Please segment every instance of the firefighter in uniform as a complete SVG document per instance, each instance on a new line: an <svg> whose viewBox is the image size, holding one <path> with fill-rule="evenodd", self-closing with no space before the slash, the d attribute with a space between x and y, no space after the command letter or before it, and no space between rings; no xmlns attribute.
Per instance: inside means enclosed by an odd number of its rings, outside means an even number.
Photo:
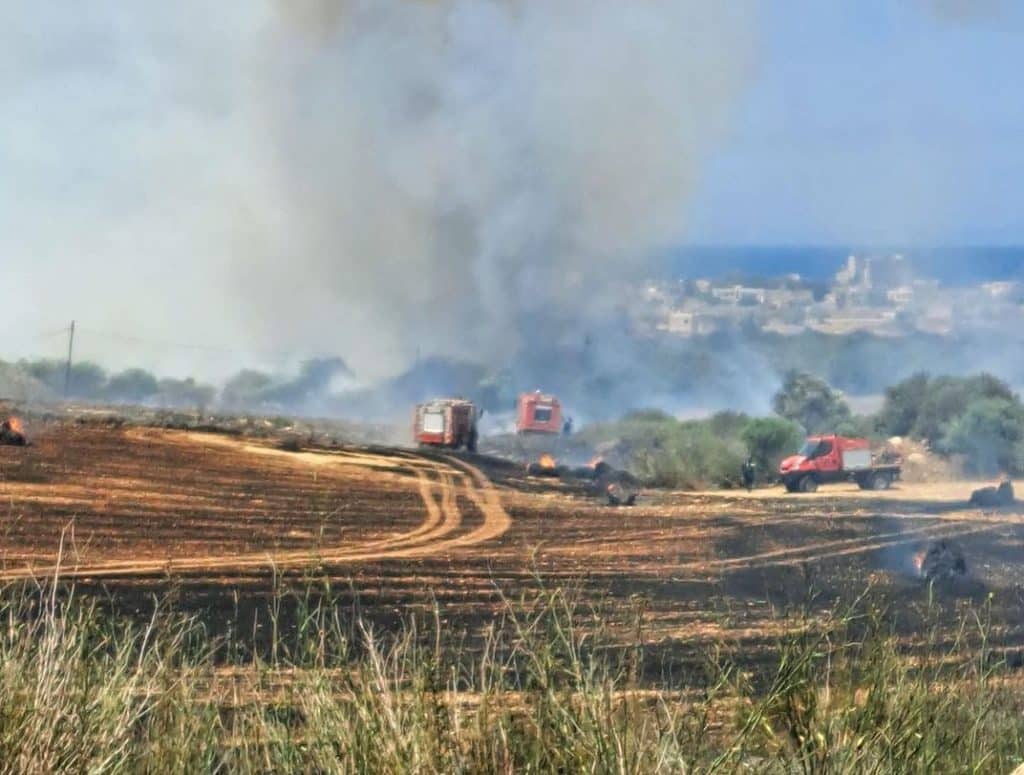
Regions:
<svg viewBox="0 0 1024 775"><path fill-rule="evenodd" d="M741 472L743 484L747 491L751 492L756 481L756 464L753 457L749 457L743 465Z"/></svg>

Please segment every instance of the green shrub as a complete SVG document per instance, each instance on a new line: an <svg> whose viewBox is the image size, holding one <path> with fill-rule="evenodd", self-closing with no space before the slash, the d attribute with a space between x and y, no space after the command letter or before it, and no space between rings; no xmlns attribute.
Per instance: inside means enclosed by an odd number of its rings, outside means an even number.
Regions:
<svg viewBox="0 0 1024 775"><path fill-rule="evenodd" d="M886 389L884 404L877 417L877 425L882 432L889 436L904 436L909 435L917 423L922 401L927 396L930 380L929 374L920 373Z"/></svg>
<svg viewBox="0 0 1024 775"><path fill-rule="evenodd" d="M104 391L106 397L115 401L122 401L138 403L154 396L159 390L158 382L155 376L143 369L133 368L114 375L110 378Z"/></svg>
<svg viewBox="0 0 1024 775"><path fill-rule="evenodd" d="M249 369L245 369L239 372L228 380L223 387L221 395L222 400L227 406L238 407L257 403L262 400L262 394L273 386L273 378L265 373Z"/></svg>
<svg viewBox="0 0 1024 775"><path fill-rule="evenodd" d="M998 399L1012 402L1017 400L1009 386L993 376L985 374L968 377L932 376L918 374L887 390L885 403L878 416L878 429L887 435L909 435L926 440L933 446L938 446L946 434L948 425L966 412L971 402L981 399Z"/></svg>
<svg viewBox="0 0 1024 775"><path fill-rule="evenodd" d="M192 378L180 379L167 378L159 380L157 402L164 406L179 407L206 407L210 405L216 396L216 390L213 386L198 383Z"/></svg>
<svg viewBox="0 0 1024 775"><path fill-rule="evenodd" d="M658 410L640 410L628 414L621 421L590 426L576 436L575 442L591 446L604 442L613 442L626 459L626 466L631 472L650 485L680 489L702 489L708 487L736 487L739 481L741 467L746 455L744 446L739 437L739 429L746 420L744 416L724 413L707 420L680 421Z"/></svg>
<svg viewBox="0 0 1024 775"><path fill-rule="evenodd" d="M840 424L850 420L852 413L842 394L834 390L824 380L809 374L791 371L786 376L783 385L773 400L773 407L777 415L799 424L809 435L823 433L834 432Z"/></svg>
<svg viewBox="0 0 1024 775"><path fill-rule="evenodd" d="M1024 407L1018 401L1001 398L981 398L970 403L965 412L951 421L946 428L940 447L944 452L964 454L966 470L976 474L991 475L1002 473L1018 474L1024 471Z"/></svg>
<svg viewBox="0 0 1024 775"><path fill-rule="evenodd" d="M722 437L735 437L740 435L750 419L747 414L731 411L722 411L715 414L707 420L708 426L712 432Z"/></svg>
<svg viewBox="0 0 1024 775"><path fill-rule="evenodd" d="M934 446L940 443L949 423L965 411L972 397L964 380L951 377L939 377L930 382L927 392L919 398L919 408L912 431L914 436L926 440Z"/></svg>
<svg viewBox="0 0 1024 775"><path fill-rule="evenodd" d="M804 436L801 428L791 421L777 417L751 419L744 426L740 435L757 467L759 477L763 480L773 478L782 460L787 456L795 453L801 446Z"/></svg>
<svg viewBox="0 0 1024 775"><path fill-rule="evenodd" d="M102 398L107 382L107 373L98 365L88 361L74 363L68 375L65 361L57 359L42 359L19 362L19 366L36 379L42 382L59 395L64 395L66 378L69 395L76 398L91 399Z"/></svg>

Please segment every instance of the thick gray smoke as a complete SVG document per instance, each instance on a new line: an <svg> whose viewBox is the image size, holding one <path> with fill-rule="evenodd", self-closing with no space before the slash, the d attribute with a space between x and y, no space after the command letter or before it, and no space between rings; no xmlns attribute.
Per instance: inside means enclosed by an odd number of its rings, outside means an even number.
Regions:
<svg viewBox="0 0 1024 775"><path fill-rule="evenodd" d="M314 0L283 4L256 57L252 119L266 132L274 195L236 246L242 296L274 346L313 342L344 355L360 376L373 376L406 366L417 353L455 355L501 366L541 337L550 343L574 340L609 320L622 302L616 281L632 276L653 251L683 238L687 201L704 159L728 126L730 110L749 73L755 41L756 2L710 3L699 0L577 0L353 1L342 5Z"/></svg>

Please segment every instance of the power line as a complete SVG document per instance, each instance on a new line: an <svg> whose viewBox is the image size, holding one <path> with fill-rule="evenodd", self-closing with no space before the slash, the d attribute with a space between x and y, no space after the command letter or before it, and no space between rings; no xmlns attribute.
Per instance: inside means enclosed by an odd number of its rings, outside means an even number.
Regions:
<svg viewBox="0 0 1024 775"><path fill-rule="evenodd" d="M68 333L68 326L64 326L60 328L52 330L40 331L31 335L32 338L39 339L44 339L53 338L58 336L65 337Z"/></svg>
<svg viewBox="0 0 1024 775"><path fill-rule="evenodd" d="M103 338L151 346L193 350L213 353L246 354L254 353L282 357L292 357L296 354L294 350L280 350L260 348L241 348L216 345L189 343L142 337L132 335L89 328L79 326L76 331ZM60 332L66 334L68 329L64 328Z"/></svg>

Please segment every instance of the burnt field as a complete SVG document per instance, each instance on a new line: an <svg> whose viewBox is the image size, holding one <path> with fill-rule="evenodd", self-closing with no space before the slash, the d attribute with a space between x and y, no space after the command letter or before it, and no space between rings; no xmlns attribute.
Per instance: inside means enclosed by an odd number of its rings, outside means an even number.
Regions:
<svg viewBox="0 0 1024 775"><path fill-rule="evenodd" d="M626 639L642 638L664 661L719 643L750 658L770 653L790 621L783 613L796 607L822 614L870 586L891 611L912 646L929 600L937 600L953 622L958 609L991 603L993 646L1013 652L1024 646L1024 598L1020 583L1024 521L1015 511L984 512L965 505L972 484L906 485L885 493L863 493L851 485L826 488L815 496L791 496L775 490L747 494L646 491L635 508L612 508L581 485L525 477L523 467L484 457L456 457L366 446L292 450L224 435L55 422L35 429L32 447L0 449L0 577L7 582L61 576L120 610L144 615L154 597L173 595L177 606L200 617L215 634L231 621L246 629L262 627L276 587L328 581L340 605L387 629L415 614L438 614L447 633L470 642L486 628L505 601L528 597L542 587L570 586L586 606L594 606ZM967 577L932 589L918 577L915 558L938 538L954 543L967 559Z"/></svg>

